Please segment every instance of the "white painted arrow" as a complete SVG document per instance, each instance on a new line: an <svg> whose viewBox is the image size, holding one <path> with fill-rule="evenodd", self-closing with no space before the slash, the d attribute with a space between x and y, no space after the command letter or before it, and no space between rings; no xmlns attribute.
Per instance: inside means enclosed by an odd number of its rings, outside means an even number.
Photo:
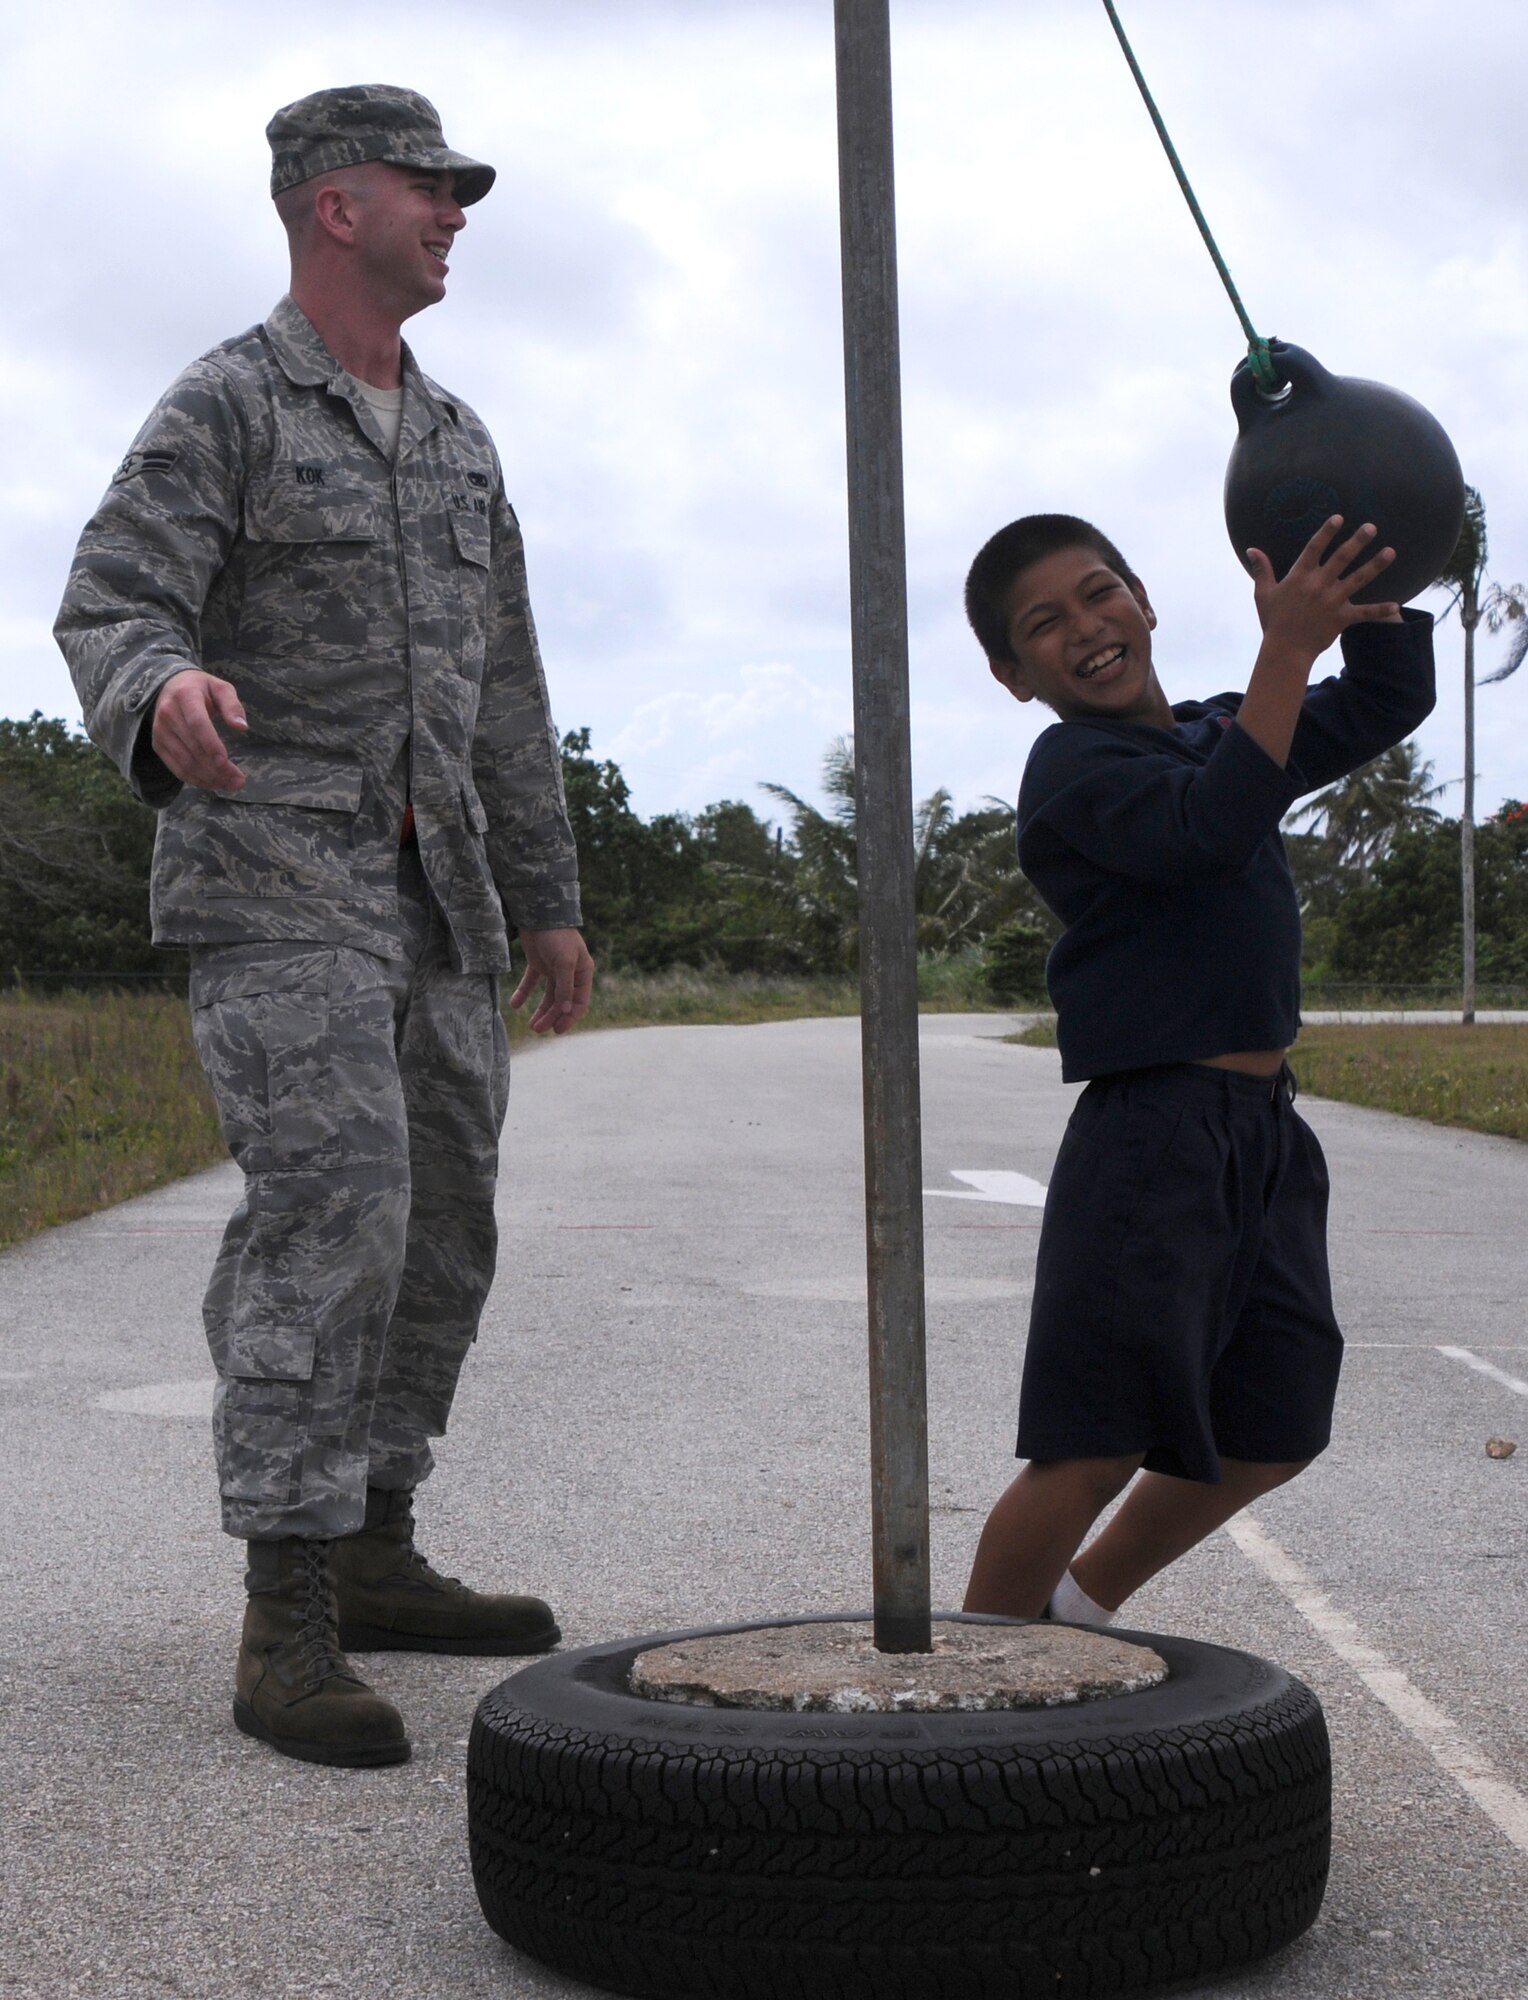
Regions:
<svg viewBox="0 0 1528 2000"><path fill-rule="evenodd" d="M1025 1174L1006 1170L951 1170L952 1177L968 1184L970 1191L924 1189L927 1196L1013 1205L1043 1207L1046 1197L1046 1186Z"/></svg>

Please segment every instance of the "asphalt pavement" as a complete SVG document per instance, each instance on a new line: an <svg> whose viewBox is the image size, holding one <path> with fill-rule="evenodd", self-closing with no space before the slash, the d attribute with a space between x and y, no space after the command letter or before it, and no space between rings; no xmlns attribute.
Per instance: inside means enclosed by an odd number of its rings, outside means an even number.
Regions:
<svg viewBox="0 0 1528 2000"><path fill-rule="evenodd" d="M383 1772L335 1772L288 1762L236 1733L228 1716L242 1549L220 1535L206 1427L211 1385L197 1308L236 1177L224 1167L48 1234L0 1259L0 1994L98 1999L572 2000L584 1991L507 1950L482 1922L467 1872L464 1749L475 1700L502 1675L492 1662L373 1655L368 1670L410 1720L415 1761ZM518 1056L505 1149L500 1274L435 1477L419 1496L421 1544L457 1574L551 1596L571 1643L721 1621L864 1606L870 1594L857 1021L587 1033ZM1521 2000L1528 1995L1528 1333L1522 1302L1528 1147L1304 1099L1333 1166L1333 1272L1351 1345L1332 1450L1237 1536L1219 1535L1132 1602L1130 1624L1232 1643L1277 1659L1317 1688L1333 1731L1337 1791L1336 1857L1325 1912L1309 1936L1266 1967L1200 1991L1234 2000ZM1005 1016L955 1016L922 1022L935 1600L957 1604L981 1516L1007 1479L1039 1202L1071 1100L1053 1053L1004 1043ZM1523 1439L1513 1458L1487 1456L1491 1436Z"/></svg>

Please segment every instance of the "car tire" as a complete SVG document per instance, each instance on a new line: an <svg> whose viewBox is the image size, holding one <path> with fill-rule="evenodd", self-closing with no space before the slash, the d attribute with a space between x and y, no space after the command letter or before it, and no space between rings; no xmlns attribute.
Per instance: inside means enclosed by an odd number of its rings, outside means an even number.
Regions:
<svg viewBox="0 0 1528 2000"><path fill-rule="evenodd" d="M637 1654L681 1639L823 1621L777 1620L592 1646L532 1664L486 1695L477 1711L468 1754L469 1844L476 1888L486 1920L508 1943L577 1980L655 2000L1026 2000L1141 1993L1242 1967L1299 1937L1320 1910L1330 1851L1330 1755L1323 1715L1312 1691L1275 1665L1230 1649L1145 1633L1110 1634L1154 1647L1170 1670L1157 1687L1059 1708L939 1713L798 1713L651 1701L628 1691Z"/></svg>

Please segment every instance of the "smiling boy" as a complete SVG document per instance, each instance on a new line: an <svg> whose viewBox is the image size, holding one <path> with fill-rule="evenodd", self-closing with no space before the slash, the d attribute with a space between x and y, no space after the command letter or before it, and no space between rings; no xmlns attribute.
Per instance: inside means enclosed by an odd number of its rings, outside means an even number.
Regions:
<svg viewBox="0 0 1528 2000"><path fill-rule="evenodd" d="M1008 525L982 548L967 579L967 611L995 678L1019 701L1040 700L1058 717L1032 747L1017 806L1020 865L1065 926L1047 966L1065 1080L1085 1082L1058 1155L1045 1206L1021 1396L1017 1454L1028 1462L994 1507L981 1535L966 1599L967 1610L1105 1623L1138 1587L1250 1502L1299 1473L1328 1443L1342 1344L1332 1305L1325 1246L1327 1174L1315 1136L1295 1112L1286 1052L1298 1029L1300 915L1278 825L1296 798L1337 780L1409 735L1434 705L1430 616L1355 600L1394 560L1366 524L1350 535L1329 519L1281 581L1261 551L1247 551L1263 638L1245 692L1170 705L1152 663L1156 616L1142 582L1099 530L1070 515L1034 515ZM1308 688L1314 661L1340 637L1343 673ZM1133 1479L1137 1482L1106 1529L1077 1557L1092 1523Z"/></svg>

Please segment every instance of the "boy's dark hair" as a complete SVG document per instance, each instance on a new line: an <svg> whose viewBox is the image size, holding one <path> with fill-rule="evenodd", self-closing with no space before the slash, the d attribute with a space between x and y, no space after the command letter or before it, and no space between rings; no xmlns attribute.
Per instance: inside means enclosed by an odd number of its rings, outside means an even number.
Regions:
<svg viewBox="0 0 1528 2000"><path fill-rule="evenodd" d="M965 610L976 636L989 660L1016 661L1009 639L1005 604L1016 578L1027 568L1062 549L1082 546L1092 551L1128 584L1138 580L1120 552L1098 529L1083 519L1063 514L1038 514L1020 518L998 531L981 549L971 566L965 585Z"/></svg>

